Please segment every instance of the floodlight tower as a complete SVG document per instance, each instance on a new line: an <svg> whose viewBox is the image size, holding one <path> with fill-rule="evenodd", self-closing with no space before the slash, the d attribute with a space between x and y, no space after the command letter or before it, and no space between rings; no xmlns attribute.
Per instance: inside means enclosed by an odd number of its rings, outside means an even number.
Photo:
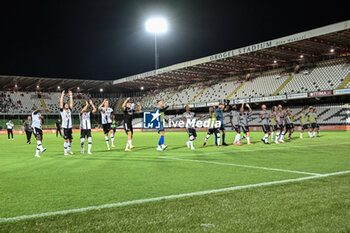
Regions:
<svg viewBox="0 0 350 233"><path fill-rule="evenodd" d="M146 31L154 34L155 48L155 69L157 70L159 67L159 58L157 44L157 35L165 33L167 31L168 27L167 21L163 18L151 18L147 20L145 24Z"/></svg>

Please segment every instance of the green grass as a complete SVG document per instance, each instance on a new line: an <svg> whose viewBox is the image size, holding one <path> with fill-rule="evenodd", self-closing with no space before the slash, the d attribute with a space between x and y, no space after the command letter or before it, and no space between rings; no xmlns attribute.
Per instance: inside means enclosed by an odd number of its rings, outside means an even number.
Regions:
<svg viewBox="0 0 350 233"><path fill-rule="evenodd" d="M350 134L346 132L322 132L320 138L311 138L298 139L299 133L295 133L295 139L284 144L263 145L260 141L261 133L253 132L251 137L254 145L238 147L232 146L216 148L211 137L207 147L201 148L206 133L199 133L195 143L196 151L189 150L185 145L187 138L186 132L166 132L165 142L170 146L165 152L155 151L159 136L155 133L135 133L133 144L137 147L131 152L124 152L126 137L125 133L119 131L116 136L116 147L107 152L103 133L93 133L93 155L81 155L79 134L74 134L73 150L77 154L64 157L63 152L63 139L57 138L52 134L45 134L43 144L47 149L40 159L34 158L35 148L35 138L32 145L26 145L24 135L15 135L15 141L8 141L5 135L0 136L0 218L5 218L129 201L216 189L312 176L307 174L234 166L232 164L246 165L322 174L350 170L349 144ZM334 176L283 184L252 188L184 198L165 200L83 212L0 223L0 232L173 232L349 232L350 206L350 174ZM227 141L233 140L234 134L229 131ZM159 158L160 155L170 159Z"/></svg>

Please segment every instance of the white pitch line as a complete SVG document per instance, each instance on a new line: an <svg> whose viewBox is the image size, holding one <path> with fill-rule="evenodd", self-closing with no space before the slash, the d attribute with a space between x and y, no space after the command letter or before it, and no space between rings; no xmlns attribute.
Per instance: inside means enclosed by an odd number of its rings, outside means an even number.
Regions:
<svg viewBox="0 0 350 233"><path fill-rule="evenodd" d="M224 153L228 154L233 153L240 153L249 152L262 151L275 150L279 150L293 148L311 147L326 146L347 145L350 145L349 143L336 143L332 144L319 144L303 145L299 145L284 147L271 147L269 148L268 146L257 149L236 150L228 151L221 151L218 149L220 151L210 152L186 154L170 154L166 156L194 156L199 155L214 154L212 153L219 154ZM170 146L170 148L168 150L172 148Z"/></svg>
<svg viewBox="0 0 350 233"><path fill-rule="evenodd" d="M343 171L325 174L314 176L310 176L298 178L267 182L239 186L235 186L226 188L195 192L165 196L152 198L144 199L122 202L107 204L96 206L92 206L81 208L50 212L42 213L38 214L26 215L19 216L6 218L0 218L0 223L30 219L42 217L46 217L59 215L63 215L73 213L83 212L91 210L98 210L108 208L124 206L151 202L163 200L176 199L186 197L190 197L211 194L244 189L257 187L268 186L278 184L290 183L295 182L306 180L319 178L332 176L350 173L350 169L349 171Z"/></svg>
<svg viewBox="0 0 350 233"><path fill-rule="evenodd" d="M317 176L322 174L316 173L315 173L299 171L284 169L272 168L256 166L247 165L237 164L227 163L211 161L203 160L186 159L170 157L160 156L157 158L176 160L193 162L204 163L220 165L232 166L248 168L258 169L276 171L282 172L295 173L300 174Z"/></svg>

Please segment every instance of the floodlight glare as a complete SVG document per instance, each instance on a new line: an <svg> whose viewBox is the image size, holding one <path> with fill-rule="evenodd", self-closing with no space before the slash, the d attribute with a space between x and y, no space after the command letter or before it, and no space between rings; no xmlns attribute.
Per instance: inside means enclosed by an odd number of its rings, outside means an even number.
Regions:
<svg viewBox="0 0 350 233"><path fill-rule="evenodd" d="M164 33L167 31L168 27L167 21L163 18L151 18L147 20L145 24L146 31L149 32L157 34Z"/></svg>

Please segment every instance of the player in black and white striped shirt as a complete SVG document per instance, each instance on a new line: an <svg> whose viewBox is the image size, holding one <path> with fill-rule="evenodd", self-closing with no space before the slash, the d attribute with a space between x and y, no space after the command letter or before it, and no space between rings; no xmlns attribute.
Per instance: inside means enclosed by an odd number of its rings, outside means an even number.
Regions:
<svg viewBox="0 0 350 233"><path fill-rule="evenodd" d="M114 142L114 132L111 126L112 122L112 118L111 117L113 113L113 109L109 107L109 101L106 99L105 99L98 108L101 113L101 117L103 129L105 135L105 139L108 151L109 150L110 150L108 133L109 134L110 133L111 134L110 139L111 137L111 147L115 147Z"/></svg>
<svg viewBox="0 0 350 233"><path fill-rule="evenodd" d="M242 103L242 106L240 110L240 121L241 131L245 132L244 133L243 137L240 138L240 141L245 138L247 139L247 145L251 145L250 138L250 133L249 128L248 119L252 113L253 111L248 103L247 103L244 105ZM249 111L247 113L244 109L244 106L246 106L247 107Z"/></svg>
<svg viewBox="0 0 350 233"><path fill-rule="evenodd" d="M47 148L43 148L42 143L43 136L42 127L43 116L41 116L40 112L43 111L49 111L49 108L41 109L36 106L34 106L33 109L34 110L31 115L32 121L31 128L32 126L33 132L33 133L37 141L37 147L35 157L40 157L39 153L45 152Z"/></svg>
<svg viewBox="0 0 350 233"><path fill-rule="evenodd" d="M87 137L88 141L88 154L92 154L91 151L92 144L91 125L91 114L95 113L96 111L96 109L91 99L90 99L88 103L86 100L86 104L81 111L79 115L80 121L81 137L81 153L84 154L84 147L85 137ZM89 102L92 108L92 111L89 111L88 106L89 106Z"/></svg>
<svg viewBox="0 0 350 233"><path fill-rule="evenodd" d="M189 136L189 141L186 142L188 148L190 148L193 150L195 149L193 145L194 140L197 138L197 135L195 127L195 122L194 118L197 116L198 117L202 117L201 115L197 115L193 112L190 111L191 109L189 105L186 105L185 109L187 110L183 113L182 118L185 122L186 125L185 125L187 132Z"/></svg>
<svg viewBox="0 0 350 233"><path fill-rule="evenodd" d="M264 103L261 107L262 111L260 113L259 117L261 118L263 131L265 134L263 138L261 139L265 144L269 144L268 140L270 133L271 135L270 122L270 113L267 111L266 106Z"/></svg>
<svg viewBox="0 0 350 233"><path fill-rule="evenodd" d="M283 109L281 104L279 104L278 107L278 111L280 122L280 129L279 142L281 143L285 143L284 141L284 137L286 132L286 128L285 111Z"/></svg>
<svg viewBox="0 0 350 233"><path fill-rule="evenodd" d="M64 142L64 155L68 155L68 153L73 154L74 154L71 150L71 146L73 138L72 131L72 117L71 119L73 104L73 96L72 91L68 90L69 98L69 104L63 102L64 94L65 96L65 91L63 90L61 95L59 108L60 106L60 113L62 121L63 134Z"/></svg>
<svg viewBox="0 0 350 233"><path fill-rule="evenodd" d="M232 109L230 113L230 121L232 129L236 131L236 134L233 145L242 146L242 145L240 142L240 134L241 130L240 123L240 112L238 108L238 105L232 105ZM243 101L241 107L243 107L244 103Z"/></svg>

